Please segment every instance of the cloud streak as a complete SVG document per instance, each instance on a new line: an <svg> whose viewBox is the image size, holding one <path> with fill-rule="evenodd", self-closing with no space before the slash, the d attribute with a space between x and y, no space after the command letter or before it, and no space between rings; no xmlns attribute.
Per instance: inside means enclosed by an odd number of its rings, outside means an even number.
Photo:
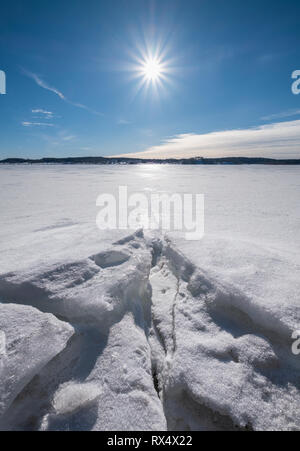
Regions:
<svg viewBox="0 0 300 451"><path fill-rule="evenodd" d="M42 109L32 109L31 112L47 119L53 118L54 114L53 112Z"/></svg>
<svg viewBox="0 0 300 451"><path fill-rule="evenodd" d="M63 100L66 100L66 98L60 91L53 87L52 87L45 82L39 77L35 74L29 71L25 70L23 70L24 74L35 81L37 85L41 87L42 88L54 93L55 94Z"/></svg>
<svg viewBox="0 0 300 451"><path fill-rule="evenodd" d="M48 127L54 127L54 124L48 123L34 122L24 121L20 124L22 124L22 126L27 127L32 127L36 126L41 127L39 126L43 127L45 126Z"/></svg>
<svg viewBox="0 0 300 451"><path fill-rule="evenodd" d="M131 125L131 122L127 120L123 119L119 119L117 122L118 125Z"/></svg>
<svg viewBox="0 0 300 451"><path fill-rule="evenodd" d="M274 123L246 129L237 129L213 132L204 134L182 134L168 138L158 145L149 148L142 152L122 155L123 156L143 158L187 158L199 156L208 157L240 156L251 157L290 158L300 158L300 120L293 121Z"/></svg>
<svg viewBox="0 0 300 451"><path fill-rule="evenodd" d="M103 116L103 113L97 111L92 109L85 105L80 103L74 102L70 100L60 91L56 88L50 85L43 80L36 74L31 72L24 69L23 68L23 73L28 77L35 81L36 84L42 88L51 92L58 96L59 98L67 103L79 108L83 109L91 113L99 116Z"/></svg>
<svg viewBox="0 0 300 451"><path fill-rule="evenodd" d="M293 110L289 110L278 113L272 114L271 115L262 117L261 119L266 121L273 120L290 117L298 115L300 115L300 109L295 109Z"/></svg>

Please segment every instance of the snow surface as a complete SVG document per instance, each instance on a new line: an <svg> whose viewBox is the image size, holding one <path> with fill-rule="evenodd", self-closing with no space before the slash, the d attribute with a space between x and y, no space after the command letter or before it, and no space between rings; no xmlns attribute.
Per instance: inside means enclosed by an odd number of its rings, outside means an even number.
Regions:
<svg viewBox="0 0 300 451"><path fill-rule="evenodd" d="M0 168L1 199L0 288L0 429L31 430L300 430L300 359L291 352L293 331L300 329L300 248L299 167L231 166L91 166L4 166ZM117 193L118 185L127 185L129 192L160 193L205 193L205 237L199 241L186 241L182 233L150 233L146 231L99 231L96 226L96 199L100 193Z"/></svg>
<svg viewBox="0 0 300 451"><path fill-rule="evenodd" d="M5 413L12 403L24 388L41 369L54 357L64 349L69 339L73 334L73 329L70 325L60 321L50 314L43 314L37 310L29 306L9 304L0 304L0 326L2 334L2 352L0 358L0 376L1 380L0 395L0 417L4 418Z"/></svg>

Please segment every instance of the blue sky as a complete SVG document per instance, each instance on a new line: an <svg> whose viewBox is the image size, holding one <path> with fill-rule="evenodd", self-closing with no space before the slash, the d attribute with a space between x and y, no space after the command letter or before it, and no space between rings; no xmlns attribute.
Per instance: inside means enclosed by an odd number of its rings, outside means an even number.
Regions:
<svg viewBox="0 0 300 451"><path fill-rule="evenodd" d="M13 0L1 5L0 24L0 69L6 72L7 94L0 96L0 158L15 157L73 156L136 154L141 151L144 156L215 156L239 154L250 156L300 157L300 95L293 95L291 74L300 68L300 1L261 1L149 0L71 1L63 0L23 1ZM166 80L140 87L141 79L137 58L143 59L148 51L148 56L157 52L166 71Z"/></svg>

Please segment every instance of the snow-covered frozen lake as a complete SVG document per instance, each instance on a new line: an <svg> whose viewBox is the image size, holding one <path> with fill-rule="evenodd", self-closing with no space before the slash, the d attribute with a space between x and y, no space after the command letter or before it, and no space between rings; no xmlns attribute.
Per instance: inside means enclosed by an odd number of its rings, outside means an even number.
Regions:
<svg viewBox="0 0 300 451"><path fill-rule="evenodd" d="M53 260L79 254L83 256L103 244L103 240L113 240L111 232L107 235L97 229L95 221L98 210L96 203L97 196L102 193L117 193L118 185L127 185L129 192L201 193L205 195L205 235L236 242L240 241L272 250L294 260L299 256L300 236L300 209L299 205L300 185L300 168L283 166L186 166L158 165L108 166L90 166L86 165L72 166L61 165L47 166L6 166L0 167L1 207L1 229L0 268L1 272L16 268L20 265L28 266L28 262ZM195 246L201 249L201 241Z"/></svg>
<svg viewBox="0 0 300 451"><path fill-rule="evenodd" d="M274 166L185 166L163 165L101 166L77 165L19 166L0 166L1 209L0 248L0 356L0 429L15 429L161 430L246 429L267 430L300 429L300 357L292 353L292 333L300 329L300 167ZM102 193L116 194L119 185L128 187L128 192L205 194L205 237L198 241L186 241L181 233L158 234L140 233L124 240L132 231L101 231L96 227L97 197Z"/></svg>

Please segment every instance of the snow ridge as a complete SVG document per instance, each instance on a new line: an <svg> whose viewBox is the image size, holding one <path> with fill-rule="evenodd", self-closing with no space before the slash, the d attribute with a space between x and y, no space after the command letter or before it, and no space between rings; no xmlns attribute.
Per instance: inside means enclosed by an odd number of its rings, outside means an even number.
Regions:
<svg viewBox="0 0 300 451"><path fill-rule="evenodd" d="M291 352L288 336L292 322L291 318L282 318L276 322L272 311L264 311L234 287L222 285L186 258L167 237L145 236L140 230L116 243L110 248L83 260L50 267L42 272L37 269L0 275L0 339L8 338L4 352L0 352L0 381L7 389L0 393L0 429L19 430L296 430L300 429L300 404L299 361ZM25 345L32 366L23 361L20 351ZM24 322L24 317L34 332L24 335ZM7 332L4 317L14 326ZM53 343L46 357L44 351L48 343ZM35 330L43 330L43 336L36 334ZM12 386L5 383L12 378L14 382ZM41 342L41 352L35 352Z"/></svg>

